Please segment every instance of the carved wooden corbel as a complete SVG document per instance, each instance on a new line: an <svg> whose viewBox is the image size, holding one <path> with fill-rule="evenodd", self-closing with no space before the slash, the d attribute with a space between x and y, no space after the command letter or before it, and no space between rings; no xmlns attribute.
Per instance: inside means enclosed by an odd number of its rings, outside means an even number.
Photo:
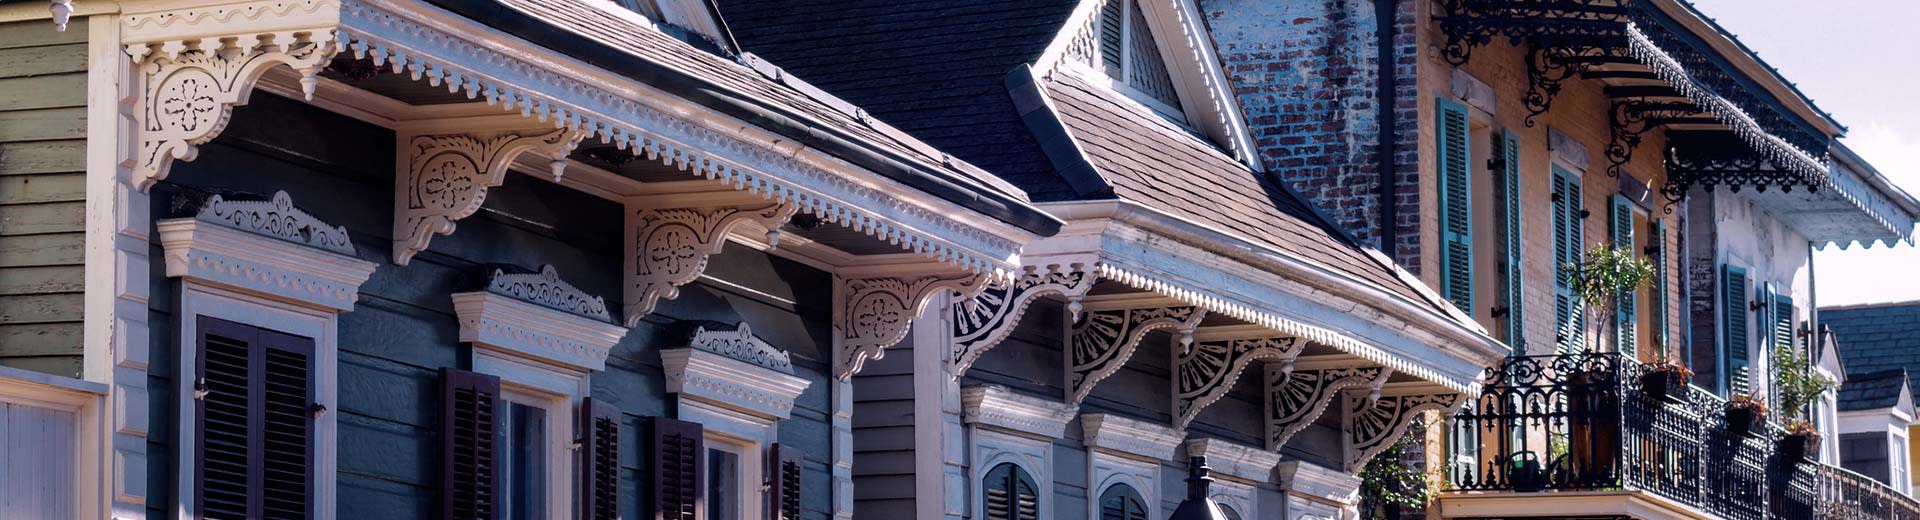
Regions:
<svg viewBox="0 0 1920 520"><path fill-rule="evenodd" d="M997 281L991 284L976 297L955 302L949 308L952 338L952 349L948 360L952 365L953 378L957 379L983 354L1011 334L1031 303L1037 298L1048 295L1063 295L1069 299L1069 313L1075 321L1081 316L1081 302L1097 281L1097 260L1092 257L1043 262L1026 266L1022 273L1010 281Z"/></svg>
<svg viewBox="0 0 1920 520"><path fill-rule="evenodd" d="M330 1L253 2L234 5L125 15L121 39L143 85L135 109L139 148L131 176L136 189L145 190L168 175L173 159L192 161L197 156L198 146L217 137L230 120L233 107L246 104L257 80L274 66L285 65L299 73L304 93L311 99L319 72L341 48L335 36L338 6Z"/></svg>
<svg viewBox="0 0 1920 520"><path fill-rule="evenodd" d="M1178 329L1181 333L1182 349L1191 344L1193 333L1208 312L1195 306L1163 306L1106 308L1102 305L1089 309L1079 323L1071 325L1066 346L1066 396L1068 405L1080 405L1098 383L1118 371L1149 332L1161 329Z"/></svg>
<svg viewBox="0 0 1920 520"><path fill-rule="evenodd" d="M880 276L864 278L836 277L839 303L835 308L834 320L840 340L835 371L836 377L844 380L856 374L867 360L883 358L885 349L905 339L913 321L941 291L950 291L964 298L971 298L986 287L990 273L956 273L913 277L901 276Z"/></svg>
<svg viewBox="0 0 1920 520"><path fill-rule="evenodd" d="M531 152L547 159L555 177L560 177L567 156L587 133L574 129L550 129L428 135L400 135L398 145L407 160L403 170L396 172L393 263L404 266L419 252L426 250L433 234L452 234L458 221L475 213L484 202L487 189L504 183L506 172L520 154Z"/></svg>
<svg viewBox="0 0 1920 520"><path fill-rule="evenodd" d="M1300 366L1292 362L1268 364L1266 368L1266 413L1267 449L1277 452L1296 434L1312 425L1345 390L1383 383L1392 370L1378 366Z"/></svg>
<svg viewBox="0 0 1920 520"><path fill-rule="evenodd" d="M1212 334L1204 328L1190 347L1173 351L1173 402L1174 428L1184 430L1203 409L1225 396L1248 366L1257 360L1291 361L1303 351L1307 342L1301 338L1276 336L1269 330L1240 331Z"/></svg>
<svg viewBox="0 0 1920 520"><path fill-rule="evenodd" d="M1406 432L1419 415L1429 410L1442 410L1449 414L1467 402L1462 394L1446 391L1437 393L1414 392L1410 393L1391 392L1382 395L1377 392L1371 395L1348 391L1344 397L1347 412L1343 434L1347 471L1357 474L1368 461L1397 442Z"/></svg>
<svg viewBox="0 0 1920 520"><path fill-rule="evenodd" d="M704 271L709 256L720 252L724 248L728 234L739 224L752 221L769 230L777 230L796 213L799 205L792 203L769 202L750 196L751 202L704 207L683 207L661 208L657 203L673 199L659 199L630 202L628 206L625 267L628 278L624 295L626 303L625 322L630 328L653 311L661 299L675 299L678 295L678 287L694 281Z"/></svg>

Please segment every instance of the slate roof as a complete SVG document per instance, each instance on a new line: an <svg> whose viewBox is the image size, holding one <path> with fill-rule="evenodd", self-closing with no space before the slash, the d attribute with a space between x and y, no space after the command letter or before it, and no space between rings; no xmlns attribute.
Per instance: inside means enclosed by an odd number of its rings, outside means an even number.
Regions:
<svg viewBox="0 0 1920 520"><path fill-rule="evenodd" d="M1851 378L1854 373L1873 373L1898 369L1905 370L1913 387L1920 387L1912 378L1920 375L1920 301L1899 303L1846 307L1823 308L1819 310L1819 323L1832 331L1842 358Z"/></svg>
<svg viewBox="0 0 1920 520"><path fill-rule="evenodd" d="M1396 276L1395 272L1331 226L1297 196L1268 177L1231 158L1210 143L1107 88L1095 87L1074 74L1056 74L1046 90L1071 134L1119 198L1136 202L1290 253L1306 261L1320 263L1416 301L1425 301L1424 296Z"/></svg>
<svg viewBox="0 0 1920 520"><path fill-rule="evenodd" d="M1019 185L1036 201L1073 200L1077 194L1050 169L1038 145L1019 119L1004 82L1009 71L1038 57L1064 24L1078 0L718 0L719 8L742 48L782 65L810 82L937 147Z"/></svg>
<svg viewBox="0 0 1920 520"><path fill-rule="evenodd" d="M1903 368L1866 373L1849 373L1846 382L1838 391L1838 410L1843 411L1869 410L1887 408L1897 405L1901 391L1907 387L1903 386L1908 377L1907 371Z"/></svg>
<svg viewBox="0 0 1920 520"><path fill-rule="evenodd" d="M950 160L938 149L879 121L862 121L854 105L828 95L785 73L782 79L770 78L771 64L761 70L693 46L653 28L641 15L592 5L593 0L495 0L487 2L432 0L436 5L609 70L635 76L634 70L654 75L634 78L650 84L667 84L679 79L658 73L659 66L693 79L693 90L719 91L721 96L737 95L742 103L767 105L852 137L856 144L919 163L957 185L998 198L1018 217L1036 210L1025 205L1026 194L1011 184L963 160ZM805 121L755 120L760 124L809 123ZM1009 220L1018 225L1036 227L1016 220Z"/></svg>

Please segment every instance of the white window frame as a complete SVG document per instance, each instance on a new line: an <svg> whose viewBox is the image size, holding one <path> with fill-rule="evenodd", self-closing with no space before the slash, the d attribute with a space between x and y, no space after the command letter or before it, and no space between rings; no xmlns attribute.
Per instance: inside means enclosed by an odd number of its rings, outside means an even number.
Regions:
<svg viewBox="0 0 1920 520"><path fill-rule="evenodd" d="M741 493L734 498L737 520L753 520L763 517L762 507L766 502L762 471L769 444L708 429L704 436L706 452L700 454L702 463L709 472L712 468L710 458L714 450L730 453L737 457L738 473L734 487ZM710 504L707 509L700 510L703 516L711 511ZM704 516L699 520L708 520ZM710 487L706 492L711 493Z"/></svg>
<svg viewBox="0 0 1920 520"><path fill-rule="evenodd" d="M968 492L972 518L983 518L986 507L983 480L989 471L1003 463L1012 463L1032 477L1037 488L1037 508L1045 518L1053 505L1053 441L1061 438L1078 407L1038 397L1016 394L1004 387L993 385L963 387L961 394L969 457Z"/></svg>
<svg viewBox="0 0 1920 520"><path fill-rule="evenodd" d="M1099 500L1109 488L1122 483L1132 486L1146 504L1149 518L1163 518L1167 512L1160 499L1162 465L1172 459L1185 434L1170 427L1108 414L1085 414L1080 416L1083 428L1083 441L1087 448L1088 501L1088 519L1099 520L1100 508Z"/></svg>
<svg viewBox="0 0 1920 520"><path fill-rule="evenodd" d="M294 207L284 191L265 202L211 200L196 217L169 219L157 223L165 255L167 277L180 279L174 315L177 351L176 388L177 435L174 450L177 463L176 484L180 518L194 518L198 435L192 419L198 402L194 399L198 357L198 317L210 317L312 339L314 344L312 382L316 403L328 408L314 420L310 501L315 519L330 520L336 517L337 421L337 314L352 310L360 285L369 278L376 264L350 256L351 248L344 228L332 228ZM314 230L305 244L265 234L271 230L250 229L221 217L265 210L271 206L285 214L290 227Z"/></svg>
<svg viewBox="0 0 1920 520"><path fill-rule="evenodd" d="M739 509L742 519L761 518L768 502L762 476L770 448L777 443L779 422L790 417L795 400L811 383L806 379L793 375L790 356L756 337L747 322L739 322L732 331L697 329L687 345L660 349L666 392L677 395L673 418L701 424L707 448L733 452L740 457L741 491ZM709 453L700 453L702 465L707 464Z"/></svg>
<svg viewBox="0 0 1920 520"><path fill-rule="evenodd" d="M64 438L69 452L63 457L67 461L54 467L67 469L67 485L57 487L67 492L69 502L66 511L77 518L95 518L103 516L93 495L110 476L99 474L100 460L103 447L88 440L84 433L97 431L106 419L101 406L109 390L105 384L58 376L12 367L0 366L0 403L71 414L71 429ZM124 416L136 416L138 421L128 420L122 424L147 424L147 409L115 411ZM56 447L40 446L56 454L60 451ZM59 475L39 475L43 478L59 479ZM16 446L4 445L0 449L12 449Z"/></svg>
<svg viewBox="0 0 1920 520"><path fill-rule="evenodd" d="M546 413L545 447L543 451L547 461L545 485L547 519L562 520L572 517L575 510L574 467L571 444L576 434L574 430L578 420L575 413L582 396L574 392L555 392L550 379L546 385L521 383L540 378L522 368L506 369L496 364L488 370L475 370L501 378L501 397L506 403L519 404L541 409ZM512 486L502 486L503 495L511 492ZM480 354L476 352L476 368L480 368ZM586 380L584 374L578 378L583 387Z"/></svg>

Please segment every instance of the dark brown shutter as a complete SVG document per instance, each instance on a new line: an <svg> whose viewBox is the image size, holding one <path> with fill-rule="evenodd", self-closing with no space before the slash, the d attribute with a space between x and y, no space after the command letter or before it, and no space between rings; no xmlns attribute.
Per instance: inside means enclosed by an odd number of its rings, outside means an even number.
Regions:
<svg viewBox="0 0 1920 520"><path fill-rule="evenodd" d="M1027 473L1012 463L1002 463L990 470L981 483L985 489L985 511L983 516L988 520L1037 520L1039 516L1037 485Z"/></svg>
<svg viewBox="0 0 1920 520"><path fill-rule="evenodd" d="M652 449L652 476L655 505L654 520L694 520L704 509L704 468L701 462L704 451L703 429L700 424L656 416L652 421L651 443Z"/></svg>
<svg viewBox="0 0 1920 520"><path fill-rule="evenodd" d="M444 520L491 520L497 517L504 497L497 487L501 471L496 442L496 420L501 402L499 379L492 376L443 367L441 371L442 391L442 473L441 501Z"/></svg>
<svg viewBox="0 0 1920 520"><path fill-rule="evenodd" d="M802 509L802 466L805 458L802 451L784 444L775 444L769 452L767 470L772 518L776 520L799 520Z"/></svg>
<svg viewBox="0 0 1920 520"><path fill-rule="evenodd" d="M593 520L615 520L619 518L618 490L619 486L619 428L622 413L616 407L603 401L587 398L582 405L582 422L580 426L581 460L582 518Z"/></svg>
<svg viewBox="0 0 1920 520"><path fill-rule="evenodd" d="M303 518L311 517L312 419L308 411L313 402L313 340L200 315L196 320L198 352L194 387L199 397L196 410L198 474L195 487L197 516L210 519Z"/></svg>

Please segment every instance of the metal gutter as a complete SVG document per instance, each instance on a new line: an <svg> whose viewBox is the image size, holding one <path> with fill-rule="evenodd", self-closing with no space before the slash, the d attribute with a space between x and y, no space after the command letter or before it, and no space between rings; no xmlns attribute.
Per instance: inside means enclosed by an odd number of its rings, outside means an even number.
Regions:
<svg viewBox="0 0 1920 520"><path fill-rule="evenodd" d="M1083 199L1110 199L1115 197L1112 187L1100 173L1073 137L1043 90L1030 65L1020 64L1009 70L1005 83L1020 119L1032 135L1055 172Z"/></svg>
<svg viewBox="0 0 1920 520"><path fill-rule="evenodd" d="M1053 236L1064 223L1020 199L990 190L969 188L973 182L893 152L862 144L863 139L815 121L812 117L772 103L747 97L693 75L637 57L587 37L551 25L522 11L491 1L427 0L430 4L533 43L564 54L742 120L853 163L895 181L1042 236Z"/></svg>

